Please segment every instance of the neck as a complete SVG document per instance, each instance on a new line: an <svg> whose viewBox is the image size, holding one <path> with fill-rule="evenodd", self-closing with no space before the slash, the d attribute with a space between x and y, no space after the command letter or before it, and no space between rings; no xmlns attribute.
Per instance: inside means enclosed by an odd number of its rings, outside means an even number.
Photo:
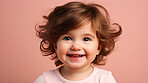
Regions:
<svg viewBox="0 0 148 83"><path fill-rule="evenodd" d="M71 68L67 66L64 66L60 68L60 72L63 77L69 80L76 81L84 79L88 77L89 77L89 76L92 72L93 71L93 67L90 65L88 66L87 66L80 68Z"/></svg>

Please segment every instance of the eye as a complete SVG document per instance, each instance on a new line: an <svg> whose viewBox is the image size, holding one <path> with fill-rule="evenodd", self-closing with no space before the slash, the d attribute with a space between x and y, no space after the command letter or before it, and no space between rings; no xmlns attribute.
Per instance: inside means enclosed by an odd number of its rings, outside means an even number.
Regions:
<svg viewBox="0 0 148 83"><path fill-rule="evenodd" d="M83 41L91 41L91 39L87 37L83 38Z"/></svg>
<svg viewBox="0 0 148 83"><path fill-rule="evenodd" d="M67 40L72 40L72 38L70 37L65 37L62 39Z"/></svg>

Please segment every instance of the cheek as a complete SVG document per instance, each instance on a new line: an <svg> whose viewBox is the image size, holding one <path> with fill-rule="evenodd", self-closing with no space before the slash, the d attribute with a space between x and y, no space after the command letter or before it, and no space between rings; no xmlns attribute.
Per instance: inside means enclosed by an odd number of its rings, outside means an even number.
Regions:
<svg viewBox="0 0 148 83"><path fill-rule="evenodd" d="M89 55L97 55L98 53L98 44L93 44L95 45L91 45L85 48L87 48L87 53L89 53Z"/></svg>
<svg viewBox="0 0 148 83"><path fill-rule="evenodd" d="M96 57L97 53L97 49L93 47L89 47L91 48L88 48L86 52L87 52L87 58L92 62Z"/></svg>
<svg viewBox="0 0 148 83"><path fill-rule="evenodd" d="M68 48L67 49L68 45L67 47L64 43L59 42L58 44L57 42L57 53L58 55L62 55L66 53Z"/></svg>
<svg viewBox="0 0 148 83"><path fill-rule="evenodd" d="M62 56L63 57L62 55L64 54L64 48L63 50L62 45L58 45L57 43L57 48L56 52L59 59L62 61L63 60Z"/></svg>
<svg viewBox="0 0 148 83"><path fill-rule="evenodd" d="M90 46L86 48L88 53L91 54L93 54L97 52L97 47L91 46Z"/></svg>
<svg viewBox="0 0 148 83"><path fill-rule="evenodd" d="M60 54L62 52L63 48L62 49L63 46L59 43L57 43L57 53Z"/></svg>

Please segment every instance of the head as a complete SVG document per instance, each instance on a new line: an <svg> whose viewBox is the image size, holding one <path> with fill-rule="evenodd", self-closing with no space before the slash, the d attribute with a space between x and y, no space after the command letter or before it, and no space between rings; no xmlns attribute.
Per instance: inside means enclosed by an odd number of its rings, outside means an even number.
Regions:
<svg viewBox="0 0 148 83"><path fill-rule="evenodd" d="M44 25L40 25L37 27L37 36L41 38L42 40L40 46L40 48L43 53L43 55L51 56L51 59L55 59L55 62L56 66L62 65L63 63L59 60L57 56L55 47L59 38L70 31L77 29L86 25L86 24L90 24L92 30L95 34L98 40L98 44L99 54L97 54L95 58L92 62L93 63L98 65L104 60L104 56L105 56L109 55L112 51L115 45L115 40L121 33L121 27L116 23L112 24L115 26L118 26L118 32L116 27L116 29L110 24L110 20L109 15L107 11L103 6L96 4L86 4L79 2L71 2L62 6L58 6L47 16L43 16L47 21L48 22Z"/></svg>

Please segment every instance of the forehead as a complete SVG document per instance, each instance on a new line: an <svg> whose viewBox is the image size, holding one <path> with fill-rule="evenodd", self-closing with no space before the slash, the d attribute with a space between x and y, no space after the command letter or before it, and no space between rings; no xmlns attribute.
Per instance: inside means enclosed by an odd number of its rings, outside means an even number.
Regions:
<svg viewBox="0 0 148 83"><path fill-rule="evenodd" d="M92 23L87 23L83 25L80 27L78 27L67 32L68 33L73 33L77 34L81 33L90 34L95 34L96 32L93 28L91 24Z"/></svg>

